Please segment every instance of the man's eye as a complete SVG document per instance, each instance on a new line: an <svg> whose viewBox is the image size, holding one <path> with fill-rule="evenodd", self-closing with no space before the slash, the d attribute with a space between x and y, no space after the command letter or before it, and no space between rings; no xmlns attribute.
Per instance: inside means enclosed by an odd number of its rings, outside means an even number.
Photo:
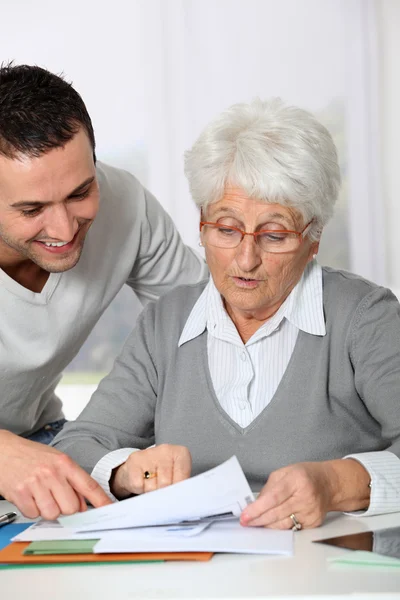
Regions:
<svg viewBox="0 0 400 600"><path fill-rule="evenodd" d="M90 189L88 189L78 194L75 194L70 196L69 199L76 200L81 200L85 198L89 195Z"/></svg>
<svg viewBox="0 0 400 600"><path fill-rule="evenodd" d="M23 216L31 217L35 216L39 214L41 210L41 206L37 208L26 210L22 210L21 212Z"/></svg>

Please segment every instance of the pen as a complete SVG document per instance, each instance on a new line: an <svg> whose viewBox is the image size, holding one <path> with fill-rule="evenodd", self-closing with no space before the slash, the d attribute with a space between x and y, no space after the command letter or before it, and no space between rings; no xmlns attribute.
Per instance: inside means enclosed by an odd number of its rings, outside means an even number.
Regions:
<svg viewBox="0 0 400 600"><path fill-rule="evenodd" d="M1 515L0 516L0 527L4 525L6 525L12 523L17 517L18 516L16 512L8 512L8 513Z"/></svg>

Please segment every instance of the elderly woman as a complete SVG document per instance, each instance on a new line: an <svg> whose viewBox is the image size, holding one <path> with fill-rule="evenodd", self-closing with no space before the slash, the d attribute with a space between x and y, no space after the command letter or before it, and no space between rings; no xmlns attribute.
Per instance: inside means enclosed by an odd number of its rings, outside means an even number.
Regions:
<svg viewBox="0 0 400 600"><path fill-rule="evenodd" d="M320 267L315 259L322 230L332 214L340 183L336 151L329 132L309 113L276 100L234 105L208 126L186 156L186 172L193 197L200 210L200 234L211 276L208 283L179 287L145 309L111 372L103 381L76 422L67 425L54 444L75 459L117 498L150 491L213 467L236 454L253 489L261 494L241 515L242 524L284 529L318 526L328 511L361 511L366 515L399 510L400 472L400 306L390 291L349 273Z"/></svg>

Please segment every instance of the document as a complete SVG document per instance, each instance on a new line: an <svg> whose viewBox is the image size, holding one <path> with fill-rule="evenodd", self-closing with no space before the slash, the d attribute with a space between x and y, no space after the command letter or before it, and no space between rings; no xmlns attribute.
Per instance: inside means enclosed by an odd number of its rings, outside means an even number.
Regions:
<svg viewBox="0 0 400 600"><path fill-rule="evenodd" d="M160 553L167 554L215 552L293 555L293 532L241 526L239 518L242 511L254 498L237 458L233 457L222 464L204 473L165 488L97 509L71 516L59 518L59 522L39 522L15 537L14 541L25 542L70 541L78 544L85 540L98 540L93 546L93 552L96 556L139 553Z"/></svg>
<svg viewBox="0 0 400 600"><path fill-rule="evenodd" d="M293 532L251 527L242 527L238 519L223 521L216 521L195 535L181 535L176 526L121 530L99 540L93 549L94 553L157 552L201 552L205 551L229 553L291 555L293 554Z"/></svg>
<svg viewBox="0 0 400 600"><path fill-rule="evenodd" d="M92 551L97 554L134 553L214 552L293 555L293 532L272 530L261 528L242 527L237 517L231 519L211 521L199 524L176 524L165 526L159 526L76 533L61 526L40 527L34 526L15 537L14 541L24 542L31 541L40 544L53 543L55 548L63 548L67 542L78 545L87 542L92 542Z"/></svg>
<svg viewBox="0 0 400 600"><path fill-rule="evenodd" d="M244 508L255 499L237 458L234 456L220 465L206 472L170 486L110 505L70 516L59 517L59 522L65 527L72 528L77 532L123 529L135 527L165 525L187 521L200 521L204 519L213 519L226 516L234 516L239 517Z"/></svg>
<svg viewBox="0 0 400 600"><path fill-rule="evenodd" d="M66 528L56 521L43 521L35 523L20 533L18 532L10 541L17 542L61 541L71 540L81 541L95 539L103 539L108 538L115 539L119 539L119 532L132 531L138 531L137 528L125 530L123 529L99 531L79 532L72 528ZM171 535L175 532L183 536L189 536L196 535L208 527L212 521L207 522L181 525L182 524L168 526L165 528ZM140 531L147 531L146 536L156 530L161 531L161 527L151 527L146 528L140 528Z"/></svg>

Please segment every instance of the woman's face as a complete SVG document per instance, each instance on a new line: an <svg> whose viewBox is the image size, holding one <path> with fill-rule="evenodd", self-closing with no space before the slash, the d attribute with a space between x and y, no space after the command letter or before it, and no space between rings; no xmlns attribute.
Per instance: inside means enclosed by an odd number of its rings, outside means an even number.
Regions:
<svg viewBox="0 0 400 600"><path fill-rule="evenodd" d="M253 236L245 236L238 247L230 249L213 247L207 244L203 234L202 240L205 247L206 259L215 284L225 301L226 308L233 320L237 317L253 318L263 321L272 316L279 308L299 280L307 264L318 250L318 242L311 242L306 236L295 252L279 254L264 252L255 242ZM217 222L236 227L248 233L267 229L301 231L306 225L294 210L277 204L269 204L250 198L240 189L228 188L221 200L208 206L202 217L202 221Z"/></svg>

